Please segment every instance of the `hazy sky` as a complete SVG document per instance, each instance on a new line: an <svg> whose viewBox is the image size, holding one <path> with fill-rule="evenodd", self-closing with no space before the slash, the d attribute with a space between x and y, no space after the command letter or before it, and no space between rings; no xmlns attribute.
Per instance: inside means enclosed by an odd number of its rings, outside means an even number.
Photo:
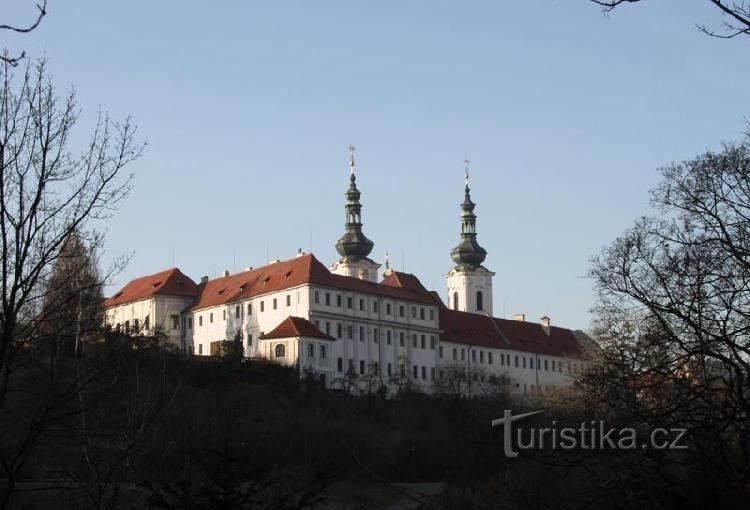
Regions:
<svg viewBox="0 0 750 510"><path fill-rule="evenodd" d="M648 189L657 182L656 168L739 137L750 114L750 40L714 41L698 32L695 21L719 26L720 18L705 0L648 1L620 9L608 17L586 0L462 1L155 1L49 0L49 15L37 31L25 36L2 33L5 46L37 56L46 52L58 86L78 88L83 137L99 105L119 118L131 113L150 147L132 168L136 173L134 193L107 225L108 237L104 261L132 251L133 259L115 284L174 265L196 278L280 258L290 258L300 246L328 264L337 258L333 245L344 229L344 191L348 182L347 145L356 144L365 234L375 242L374 259L382 262L387 249L396 268L417 274L425 285L445 295L443 275L452 267L448 251L457 243L465 156L471 157L473 197L477 205L479 241L489 252L485 265L495 272L495 315L525 313L534 321L547 312L557 325L586 329L593 300L592 283L585 278L590 257L648 210ZM2 22L22 20L34 2L4 2Z"/></svg>

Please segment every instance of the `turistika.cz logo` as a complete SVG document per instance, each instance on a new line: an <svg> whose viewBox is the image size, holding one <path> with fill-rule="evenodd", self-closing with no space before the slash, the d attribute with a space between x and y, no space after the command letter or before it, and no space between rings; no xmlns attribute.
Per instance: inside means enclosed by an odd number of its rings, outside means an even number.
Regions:
<svg viewBox="0 0 750 510"><path fill-rule="evenodd" d="M631 428L616 429L607 427L604 421L583 421L578 428L567 427L559 428L556 421L552 421L551 427L522 429L516 426L516 447L520 450L532 450L545 448L567 450L579 449L584 450L634 450L639 449L672 450L688 449L682 442L687 429L673 428L669 429L657 428L651 431L647 440L638 441L638 430ZM513 416L511 410L505 410L502 418L491 421L492 427L504 426L504 452L506 457L513 458L518 457L519 453L513 449L512 423L526 419L544 412L543 410L526 413ZM525 429L529 431L525 439L523 433Z"/></svg>

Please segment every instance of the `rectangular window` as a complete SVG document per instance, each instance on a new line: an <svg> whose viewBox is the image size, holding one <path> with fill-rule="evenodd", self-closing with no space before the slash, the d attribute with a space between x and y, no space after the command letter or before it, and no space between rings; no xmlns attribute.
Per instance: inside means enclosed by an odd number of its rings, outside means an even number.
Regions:
<svg viewBox="0 0 750 510"><path fill-rule="evenodd" d="M402 332L400 332L399 335L399 343L400 347L404 347L405 338L405 334Z"/></svg>
<svg viewBox="0 0 750 510"><path fill-rule="evenodd" d="M556 361L554 360L553 359L551 363L552 371L555 371L556 370L555 365Z"/></svg>
<svg viewBox="0 0 750 510"><path fill-rule="evenodd" d="M412 347L416 349L417 347L417 336L416 334L412 334Z"/></svg>
<svg viewBox="0 0 750 510"><path fill-rule="evenodd" d="M326 322L325 325L325 331L327 335L330 335L330 322Z"/></svg>
<svg viewBox="0 0 750 510"><path fill-rule="evenodd" d="M201 314L198 318L198 325L201 326L203 325L203 318Z"/></svg>
<svg viewBox="0 0 750 510"><path fill-rule="evenodd" d="M351 325L347 325L347 337L348 339L352 339L353 337L353 326Z"/></svg>
<svg viewBox="0 0 750 510"><path fill-rule="evenodd" d="M260 312L264 312L264 301L260 301Z"/></svg>
<svg viewBox="0 0 750 510"><path fill-rule="evenodd" d="M476 363L476 351L472 349L471 352L471 354L472 362Z"/></svg>
<svg viewBox="0 0 750 510"><path fill-rule="evenodd" d="M320 359L326 359L327 353L327 346L322 344L319 347L319 355Z"/></svg>
<svg viewBox="0 0 750 510"><path fill-rule="evenodd" d="M431 380L435 381L435 367L431 367L430 372Z"/></svg>
<svg viewBox="0 0 750 510"><path fill-rule="evenodd" d="M189 318L188 319L188 327L191 331L193 328L193 318L191 317ZM144 327L147 329L148 329L149 323L149 318L147 315L144 323Z"/></svg>
<svg viewBox="0 0 750 510"><path fill-rule="evenodd" d="M435 316L434 311L435 313L434 309L430 309L429 312L429 317L430 321L434 321Z"/></svg>
<svg viewBox="0 0 750 510"><path fill-rule="evenodd" d="M339 373L343 372L343 360L340 356L338 359L337 357L337 370Z"/></svg>
<svg viewBox="0 0 750 510"><path fill-rule="evenodd" d="M338 323L337 326L337 336L338 338L342 338L343 334L342 330L343 326L341 323Z"/></svg>
<svg viewBox="0 0 750 510"><path fill-rule="evenodd" d="M484 351L480 351L480 363L484 363Z"/></svg>
<svg viewBox="0 0 750 510"><path fill-rule="evenodd" d="M415 319L416 319L417 315L417 308L416 306L412 306L411 309L411 317Z"/></svg>
<svg viewBox="0 0 750 510"><path fill-rule="evenodd" d="M426 337L423 333L420 337L420 347L423 349L427 348L426 347Z"/></svg>
<svg viewBox="0 0 750 510"><path fill-rule="evenodd" d="M224 310L226 309L222 310L222 320L226 320L226 310Z"/></svg>
<svg viewBox="0 0 750 510"><path fill-rule="evenodd" d="M453 348L452 353L452 358L455 362L457 359L457 349L455 348Z"/></svg>
<svg viewBox="0 0 750 510"><path fill-rule="evenodd" d="M515 367L516 368L520 367L519 366L519 362L517 354L515 357L515 363L514 361Z"/></svg>
<svg viewBox="0 0 750 510"><path fill-rule="evenodd" d="M365 374L365 362L361 360L360 363L359 370L360 368L360 374L363 375Z"/></svg>
<svg viewBox="0 0 750 510"><path fill-rule="evenodd" d="M490 366L493 362L493 354L492 352L488 352L488 364L490 364Z"/></svg>
<svg viewBox="0 0 750 510"><path fill-rule="evenodd" d="M201 354L203 353L203 348L202 344L199 344L198 349L198 353Z"/></svg>
<svg viewBox="0 0 750 510"><path fill-rule="evenodd" d="M316 328L320 329L320 321L316 319L315 321L314 319L314 324L316 327Z"/></svg>
<svg viewBox="0 0 750 510"><path fill-rule="evenodd" d="M353 307L353 301L352 297L347 297L347 307L348 309L352 309Z"/></svg>
<svg viewBox="0 0 750 510"><path fill-rule="evenodd" d="M337 294L336 297L337 307L341 307L342 305L342 296L339 294Z"/></svg>
<svg viewBox="0 0 750 510"><path fill-rule="evenodd" d="M425 309L421 307L420 308L420 318L421 320L425 320Z"/></svg>
<svg viewBox="0 0 750 510"><path fill-rule="evenodd" d="M314 293L314 302L315 304L319 304L320 302L320 298L319 291L316 290Z"/></svg>
<svg viewBox="0 0 750 510"><path fill-rule="evenodd" d="M326 306L330 306L331 302L331 297L329 292L326 292L325 295L325 304Z"/></svg>
<svg viewBox="0 0 750 510"><path fill-rule="evenodd" d="M436 341L435 337L436 336L432 335L430 337L430 349L433 350L435 349Z"/></svg>
<svg viewBox="0 0 750 510"><path fill-rule="evenodd" d="M239 305L236 305L235 308L235 318L239 318L240 316L240 311L241 309Z"/></svg>
<svg viewBox="0 0 750 510"><path fill-rule="evenodd" d="M277 298L273 298L272 303L272 307L275 311L277 308Z"/></svg>
<svg viewBox="0 0 750 510"><path fill-rule="evenodd" d="M526 362L526 357L522 357L523 367L524 368L526 368L527 363Z"/></svg>
<svg viewBox="0 0 750 510"><path fill-rule="evenodd" d="M213 312L209 313L209 323L213 323L213 313L211 313Z"/></svg>
<svg viewBox="0 0 750 510"><path fill-rule="evenodd" d="M359 337L360 341L364 341L365 339L365 331L364 327L360 326L359 331Z"/></svg>
<svg viewBox="0 0 750 510"><path fill-rule="evenodd" d="M379 303L376 301L374 301L373 304L373 311L376 313L378 313L379 309Z"/></svg>
<svg viewBox="0 0 750 510"><path fill-rule="evenodd" d="M461 351L461 361L465 361L465 349L462 348Z"/></svg>
<svg viewBox="0 0 750 510"><path fill-rule="evenodd" d="M405 309L403 305L399 305L399 315L400 317L404 317L405 313Z"/></svg>
<svg viewBox="0 0 750 510"><path fill-rule="evenodd" d="M364 299L360 299L359 303L359 307L360 311L364 311L365 309L365 301Z"/></svg>
<svg viewBox="0 0 750 510"><path fill-rule="evenodd" d="M391 314L391 305L390 303L386 303L386 314L389 315Z"/></svg>
<svg viewBox="0 0 750 510"><path fill-rule="evenodd" d="M374 374L378 375L380 374L379 370L379 366L378 362L373 362L371 366L371 372Z"/></svg>
<svg viewBox="0 0 750 510"><path fill-rule="evenodd" d="M286 306L289 307L291 306L291 297L292 296L288 295L286 297Z"/></svg>
<svg viewBox="0 0 750 510"><path fill-rule="evenodd" d="M248 315L252 315L253 311L253 308L252 303L249 303L247 306L247 313Z"/></svg>
<svg viewBox="0 0 750 510"><path fill-rule="evenodd" d="M546 358L544 361L544 369L545 371L549 370L548 361Z"/></svg>
<svg viewBox="0 0 750 510"><path fill-rule="evenodd" d="M391 377L392 375L392 365L393 364L389 363L387 365L387 377Z"/></svg>
<svg viewBox="0 0 750 510"><path fill-rule="evenodd" d="M379 331L376 327L374 330L373 328L373 343L377 344L379 339Z"/></svg>
<svg viewBox="0 0 750 510"><path fill-rule="evenodd" d="M424 366L421 367L422 376L422 380L426 380L427 376L427 374L426 367Z"/></svg>
<svg viewBox="0 0 750 510"><path fill-rule="evenodd" d="M530 369L534 369L534 359L531 357L529 357L529 367Z"/></svg>
<svg viewBox="0 0 750 510"><path fill-rule="evenodd" d="M439 358L443 358L443 348L442 346L438 346L438 354Z"/></svg>
<svg viewBox="0 0 750 510"><path fill-rule="evenodd" d="M418 366L414 365L413 368L413 377L414 379L418 379Z"/></svg>
<svg viewBox="0 0 750 510"><path fill-rule="evenodd" d="M253 337L252 334L248 334L247 339L247 345L248 347L252 346Z"/></svg>
<svg viewBox="0 0 750 510"><path fill-rule="evenodd" d="M386 334L387 338L387 345L391 345L391 332L389 329Z"/></svg>

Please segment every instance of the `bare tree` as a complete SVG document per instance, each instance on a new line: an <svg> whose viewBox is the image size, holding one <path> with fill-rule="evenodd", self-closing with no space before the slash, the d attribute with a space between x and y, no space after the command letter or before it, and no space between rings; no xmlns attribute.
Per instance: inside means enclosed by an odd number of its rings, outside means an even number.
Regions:
<svg viewBox="0 0 750 510"><path fill-rule="evenodd" d="M713 37L729 39L742 35L746 36L750 36L750 5L744 1L706 0L718 9L724 18L721 25L721 32L710 28L703 24L697 24L697 27L704 33ZM607 14L623 4L639 3L642 0L588 0L602 7L603 11Z"/></svg>
<svg viewBox="0 0 750 510"><path fill-rule="evenodd" d="M47 14L47 0L45 0L40 4L36 4L37 14L33 22L26 26L19 26L8 24L0 24L0 30L5 30L18 33L28 33L36 29L40 24L42 20ZM13 67L17 66L20 61L25 58L26 53L22 52L18 57L12 57L5 53L0 56L0 61Z"/></svg>
<svg viewBox="0 0 750 510"><path fill-rule="evenodd" d="M29 63L21 75L15 77L12 62L4 61L0 66L0 275L2 281L0 301L0 449L0 475L6 482L0 489L0 507L6 505L16 479L46 423L56 418L55 404L68 405L81 384L85 385L89 375L78 377L73 385L56 384L57 371L54 357L39 357L35 348L43 334L44 321L69 300L49 300L51 289L45 284L52 279L54 267L73 238L85 232L88 249L95 250L102 244L102 235L93 231L97 221L107 218L130 190L132 175L125 174L125 168L140 156L144 146L134 140L135 128L128 118L124 123L113 123L105 113L100 114L86 146L75 152L71 146L71 135L79 116L73 89L61 98L47 74L45 61ZM109 271L96 282L88 283L101 286ZM14 416L8 416L8 408L14 409Z"/></svg>
<svg viewBox="0 0 750 510"><path fill-rule="evenodd" d="M581 381L596 399L629 414L633 420L648 424L673 424L686 427L701 440L707 459L717 455L716 462L726 478L746 487L750 481L750 323L750 135L738 143L724 144L721 151L705 153L693 159L661 168L662 182L651 193L657 216L643 218L594 259L591 274L598 290L597 337L605 348L605 364Z"/></svg>

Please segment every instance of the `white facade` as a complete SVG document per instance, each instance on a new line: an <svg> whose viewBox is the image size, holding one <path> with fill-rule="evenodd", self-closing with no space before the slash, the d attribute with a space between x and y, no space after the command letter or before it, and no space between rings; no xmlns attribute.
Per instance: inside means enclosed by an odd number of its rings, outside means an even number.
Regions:
<svg viewBox="0 0 750 510"><path fill-rule="evenodd" d="M379 274L378 271L381 265L367 258L356 261L341 260L334 263L330 268L331 273L356 278L370 282L377 283Z"/></svg>
<svg viewBox="0 0 750 510"><path fill-rule="evenodd" d="M105 309L106 323L111 326L114 330L126 333L142 333L146 335L153 335L157 333L164 334L168 343L176 348L185 349L183 316L182 312L191 304L194 298L177 297L162 295L154 295L147 298L110 307Z"/></svg>
<svg viewBox="0 0 750 510"><path fill-rule="evenodd" d="M581 359L541 354L510 349L502 349L482 347L444 341L441 345L439 363L439 379L458 376L467 382L463 392L478 395L497 388L490 388L489 383L497 383L510 393L526 395L547 393L566 389L571 386L575 378L586 370L589 362Z"/></svg>
<svg viewBox="0 0 750 510"><path fill-rule="evenodd" d="M236 334L241 335L246 357L259 357L263 356L258 346L258 340L264 333L269 332L289 316L309 318L310 290L308 284L239 301L186 312L186 342L191 353L198 355L211 355L211 343L234 339Z"/></svg>
<svg viewBox="0 0 750 510"><path fill-rule="evenodd" d="M493 315L493 295L492 278L496 274L481 266L476 269L460 268L453 268L446 276L446 281L448 293L448 307L454 310Z"/></svg>

